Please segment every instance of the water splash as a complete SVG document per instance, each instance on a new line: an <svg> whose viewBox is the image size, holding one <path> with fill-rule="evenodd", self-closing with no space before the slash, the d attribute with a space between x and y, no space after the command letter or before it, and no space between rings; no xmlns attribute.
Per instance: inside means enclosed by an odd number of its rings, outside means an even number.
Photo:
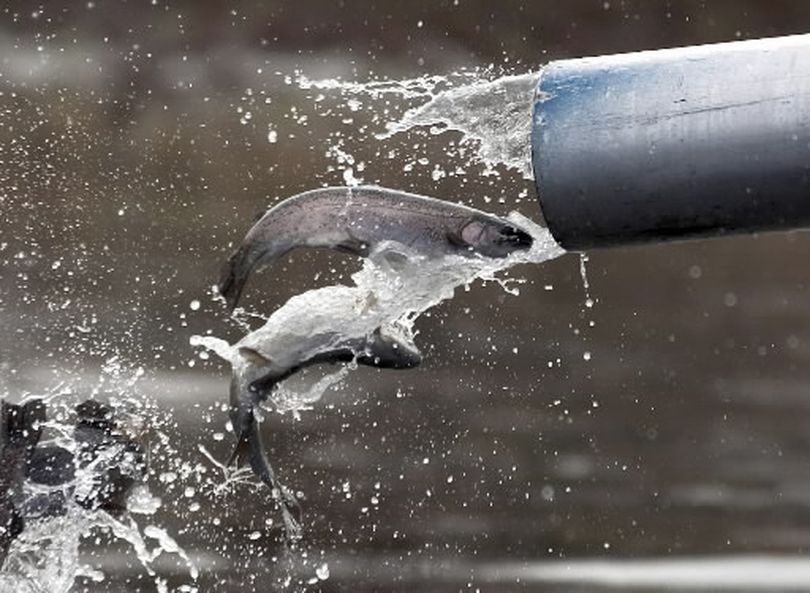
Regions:
<svg viewBox="0 0 810 593"><path fill-rule="evenodd" d="M462 143L472 144L476 148L478 159L490 169L501 166L517 171L526 179L533 179L531 160L531 111L532 101L539 74L528 74L502 77L492 81L481 81L440 92L425 103L406 112L400 120L388 124L386 133L378 136L381 140L417 127L429 127L435 135L449 130L462 133Z"/></svg>
<svg viewBox="0 0 810 593"><path fill-rule="evenodd" d="M342 94L346 104L354 111L371 108L372 113L390 113L389 100L383 109L373 109L374 105L363 105L363 99L374 102L395 97L404 105L409 105L401 115L373 116L373 121L382 128L373 137L380 141L417 129L427 128L431 134L436 135L446 132L457 132L461 134L459 145L473 147L475 156L468 161L485 164L484 175L494 173L498 166L518 172L524 179L532 180L531 146L532 104L539 76L537 72L514 75L498 76L491 72L471 70L442 76L428 76L398 81L388 80L359 83L334 79L312 80L300 74L294 79L300 89ZM340 149L339 162L344 165L353 159L343 147L343 137L332 138L332 149ZM323 101L323 95L317 95L315 101Z"/></svg>
<svg viewBox="0 0 810 593"><path fill-rule="evenodd" d="M579 259L579 265L580 275L586 300L586 306L589 308L593 306L593 302L590 291L590 284L588 276L587 267L589 260L587 253L581 253Z"/></svg>
<svg viewBox="0 0 810 593"><path fill-rule="evenodd" d="M482 72L475 70L460 70L454 73L443 75L430 75L410 79L392 80L381 80L362 82L345 81L338 79L311 79L299 71L290 81L295 83L302 90L338 91L349 96L360 97L366 96L375 99L391 97L408 100L430 99L448 88L470 84L481 79Z"/></svg>
<svg viewBox="0 0 810 593"><path fill-rule="evenodd" d="M193 580L198 579L198 571L182 548L163 529L149 524L142 530L131 516L114 517L103 510L90 511L72 504L65 515L29 522L21 535L13 544L0 575L0 591L14 591L22 593L68 593L78 577L88 577L96 581L104 580L104 573L80 563L81 541L100 531L108 532L118 539L129 543L136 557L145 570L154 579L156 591L162 593L168 589L153 567L155 561L163 554L176 554L184 561ZM156 546L150 547L146 542L147 537L156 540Z"/></svg>
<svg viewBox="0 0 810 593"><path fill-rule="evenodd" d="M135 486L126 503L126 511L117 517L103 510L91 510L83 507L76 501L85 498L92 499L98 486L97 476L112 464L127 472L123 445L106 447L88 464L76 465L74 479L66 484L48 485L28 481L24 483L26 521L24 530L12 544L0 574L0 592L31 593L68 593L78 577L100 582L105 579L104 573L82 563L82 541L105 532L120 540L129 543L144 571L151 576L159 593L167 591L166 584L153 567L155 562L162 554L176 554L186 565L192 580L197 580L198 572L185 552L164 529L155 525L140 526L133 516L152 517L162 505L160 499L153 495L145 484ZM155 416L154 402L137 392L136 384L144 375L143 369L130 367L117 356L107 360L95 384L88 386L84 377L64 380L41 394L24 394L23 398L39 397L48 403L49 415L41 445L56 445L76 455L80 445L74 439L73 410L78 393L107 396L116 409L116 419L123 431L138 434L143 433L144 418ZM58 500L62 511L56 516L46 510L48 500ZM156 541L155 545L147 544L150 539Z"/></svg>

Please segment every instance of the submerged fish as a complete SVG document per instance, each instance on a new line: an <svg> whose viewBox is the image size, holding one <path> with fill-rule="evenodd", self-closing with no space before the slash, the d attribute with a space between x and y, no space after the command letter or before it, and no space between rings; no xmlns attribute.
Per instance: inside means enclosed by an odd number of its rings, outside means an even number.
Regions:
<svg viewBox="0 0 810 593"><path fill-rule="evenodd" d="M422 356L408 334L393 326L386 326L363 338L349 338L336 334L318 334L301 339L298 346L279 355L278 344L263 341L261 330L251 333L235 346L238 357L231 383L231 422L239 440L229 463L247 460L256 476L271 489L275 498L280 502L288 537L295 540L300 534L301 509L294 494L276 480L274 471L266 455L255 413L256 406L269 397L277 384L304 368L319 363L331 363L355 361L361 364L380 368L401 369L413 368L421 363Z"/></svg>
<svg viewBox="0 0 810 593"><path fill-rule="evenodd" d="M505 257L516 250L529 249L533 243L531 235L507 221L491 214L468 207L428 197L376 187L333 187L309 191L289 198L272 208L250 229L242 243L231 256L224 268L218 288L231 310L237 305L251 272L267 266L296 247L312 247L329 248L365 257L382 242L395 241L427 257L439 256L453 253L477 255L494 258Z"/></svg>

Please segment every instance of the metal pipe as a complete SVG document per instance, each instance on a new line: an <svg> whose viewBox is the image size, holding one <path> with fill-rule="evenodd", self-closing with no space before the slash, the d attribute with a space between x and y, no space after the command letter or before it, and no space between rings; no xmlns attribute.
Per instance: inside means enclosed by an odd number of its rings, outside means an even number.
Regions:
<svg viewBox="0 0 810 593"><path fill-rule="evenodd" d="M810 35L795 36L552 62L542 69L535 100L532 139L534 173L542 212L554 237L564 248L572 250L734 233L810 227Z"/></svg>

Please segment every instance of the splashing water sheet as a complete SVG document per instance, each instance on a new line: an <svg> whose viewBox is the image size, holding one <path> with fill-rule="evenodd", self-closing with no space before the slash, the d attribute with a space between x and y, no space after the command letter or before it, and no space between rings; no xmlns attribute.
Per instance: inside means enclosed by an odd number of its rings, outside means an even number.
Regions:
<svg viewBox="0 0 810 593"><path fill-rule="evenodd" d="M190 558L165 529L153 524L139 525L146 517L154 516L161 505L160 499L154 496L146 484L136 485L127 500L125 513L115 516L101 509L93 510L82 507L76 500L91 496L98 487L97 475L111 464L126 463L118 447L109 447L99 454L89 463L75 468L75 476L70 482L54 485L26 482L24 490L26 501L62 500L64 505L63 511L53 516L26 510L25 529L13 542L0 572L0 593L66 593L73 591L77 578L100 584L107 579L105 573L87 563L95 561L95 554L85 555L82 542L106 533L113 540L127 544L144 572L151 578L158 593L168 593L166 582L154 569L155 561L163 555L174 555L184 563L192 581L197 579L197 569ZM136 385L144 374L143 368L129 369L116 355L105 363L101 377L89 391L95 396L102 392L112 392L118 412L117 417L131 429L139 430L143 418L154 413L154 405L136 391ZM40 445L56 445L76 455L80 452L73 436L74 425L68 421L76 392L87 392L88 386L77 380L65 380L39 397L48 404L50 418L44 426L46 437ZM192 586L184 586L182 590L190 592L196 589Z"/></svg>
<svg viewBox="0 0 810 593"><path fill-rule="evenodd" d="M461 134L460 145L471 147L472 151L465 160L468 164L481 163L486 167L482 175L494 174L498 166L519 173L524 180L534 180L531 162L531 107L539 76L538 72L520 74L496 75L486 70L461 71L439 77L435 75L400 81L375 81L364 83L348 82L335 79L311 80L300 74L294 80L302 90L323 92L315 96L315 102L321 102L327 93L338 94L353 111L368 110L373 112L372 123L380 126L371 139L384 141L413 130L426 129L432 135L454 132ZM341 165L351 168L357 160L343 146L345 138L337 134L331 141L331 149ZM395 106L408 105L399 117L380 117L376 113L388 113L392 97L400 100ZM412 169L412 164L405 164L405 171ZM381 110L376 103L381 101L384 106Z"/></svg>

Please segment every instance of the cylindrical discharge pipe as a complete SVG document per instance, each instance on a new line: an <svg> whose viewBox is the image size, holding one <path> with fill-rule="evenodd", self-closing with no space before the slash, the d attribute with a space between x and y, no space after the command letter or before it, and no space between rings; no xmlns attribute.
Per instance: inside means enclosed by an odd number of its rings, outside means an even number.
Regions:
<svg viewBox="0 0 810 593"><path fill-rule="evenodd" d="M574 250L731 233L810 227L810 35L795 36L552 62L543 68L536 93L532 136L533 164L541 208L554 238L566 249Z"/></svg>

